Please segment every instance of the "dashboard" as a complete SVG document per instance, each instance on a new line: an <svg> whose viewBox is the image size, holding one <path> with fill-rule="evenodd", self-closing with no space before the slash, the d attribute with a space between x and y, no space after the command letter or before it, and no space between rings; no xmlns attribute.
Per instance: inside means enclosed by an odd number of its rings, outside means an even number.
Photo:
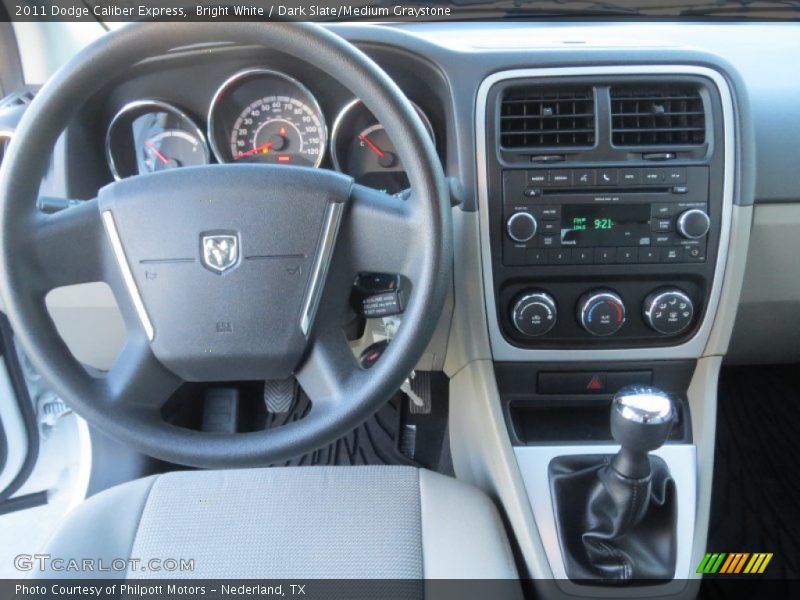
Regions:
<svg viewBox="0 0 800 600"><path fill-rule="evenodd" d="M717 308L730 302L721 289L728 253L742 250L741 236L729 238L732 207L755 205L752 249L728 358L735 360L778 360L798 353L785 333L797 320L800 291L791 279L777 275L791 268L800 216L791 211L800 201L800 170L793 167L794 143L800 136L800 92L792 78L773 77L763 64L778 64L797 47L796 28L789 24L635 23L463 23L374 24L342 24L329 26L364 50L392 77L425 117L446 173L461 184L464 199L455 214L480 220L479 240L457 231L457 267L483 274L479 283L491 344L484 357L510 361L579 360L601 349L609 359L638 357L689 358L702 354ZM359 102L330 74L278 52L220 43L209 47L178 49L121 74L80 110L57 152L46 193L80 199L89 198L117 177L182 165L236 161L282 161L344 171L363 183L395 194L406 185L401 166L392 161L391 142ZM693 142L662 162L638 145L613 140L610 89L643 77L699 86L705 142ZM509 134L496 135L501 116L489 96L500 102L504 89L521 83L590 88L596 117L578 146L557 152L509 150ZM546 293L555 305L555 327L538 336L524 333L514 323L515 307L529 293ZM592 335L580 321L589 292L610 293L609 318L619 314L615 296L624 304L624 322L610 335ZM675 291L692 301L686 324L650 325L652 299L664 291ZM133 126L143 110L156 111L152 131L135 133ZM649 249L627 243L650 227ZM565 156L559 163L534 162L533 154ZM733 135L724 136L726 110ZM557 219L546 218L542 210L556 209ZM148 141L164 156L160 158L143 142ZM669 213L657 224L657 209ZM293 98L289 109L279 98Z"/></svg>

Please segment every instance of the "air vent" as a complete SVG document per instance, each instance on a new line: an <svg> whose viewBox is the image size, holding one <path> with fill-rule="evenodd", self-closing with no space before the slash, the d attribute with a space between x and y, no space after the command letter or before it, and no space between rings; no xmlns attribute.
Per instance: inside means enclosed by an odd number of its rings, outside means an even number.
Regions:
<svg viewBox="0 0 800 600"><path fill-rule="evenodd" d="M548 88L526 87L508 89L502 99L500 118L500 138L502 147L508 149L533 149L557 147L561 148L593 146L595 139L595 111L593 91L591 88Z"/></svg>
<svg viewBox="0 0 800 600"><path fill-rule="evenodd" d="M671 85L658 85L614 86L611 90L612 130L612 142L618 146L660 146L699 145L705 143L705 113L702 99L696 86Z"/></svg>
<svg viewBox="0 0 800 600"><path fill-rule="evenodd" d="M12 107L22 106L26 106L30 104L34 97L34 91L29 90L19 92L15 92L1 99L0 100L0 110Z"/></svg>

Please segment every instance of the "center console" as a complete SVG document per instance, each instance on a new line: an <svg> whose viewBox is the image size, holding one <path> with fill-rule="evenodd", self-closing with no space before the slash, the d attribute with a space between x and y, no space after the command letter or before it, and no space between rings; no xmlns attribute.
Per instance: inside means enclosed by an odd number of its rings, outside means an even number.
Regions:
<svg viewBox="0 0 800 600"><path fill-rule="evenodd" d="M669 595L692 575L697 506L698 465L688 393L698 359L704 355L719 304L731 232L734 165L733 101L722 74L703 67L656 65L513 70L490 76L479 89L477 110L479 210L485 301L495 376L508 434L552 573L570 594L580 596L609 583L639 590L640 595ZM614 430L614 404L624 386L644 386L670 399L670 420L650 449L647 490L670 488L669 511L645 517L644 506L632 501L645 482L606 465L621 464L619 456L644 438ZM626 561L610 570L598 548L611 541L624 551L628 533L613 518L621 506L629 509L642 533ZM586 546L587 532L601 532L602 545Z"/></svg>
<svg viewBox="0 0 800 600"><path fill-rule="evenodd" d="M481 206L485 290L494 358L508 360L627 358L696 358L701 352L717 305L730 223L730 187L723 92L709 76L689 67L668 72L665 68L642 69L637 75L626 68L597 69L598 74L586 75L587 70L532 70L530 76L498 80L486 91L484 122L485 206Z"/></svg>

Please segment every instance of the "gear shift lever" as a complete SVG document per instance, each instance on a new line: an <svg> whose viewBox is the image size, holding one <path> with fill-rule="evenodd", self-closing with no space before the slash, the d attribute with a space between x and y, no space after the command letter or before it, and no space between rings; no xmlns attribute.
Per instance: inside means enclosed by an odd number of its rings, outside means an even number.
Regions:
<svg viewBox="0 0 800 600"><path fill-rule="evenodd" d="M624 477L631 479L640 479L649 476L651 470L648 452L655 450L662 446L666 440L674 423L675 415L672 401L668 395L660 389L648 386L626 386L618 391L613 400L611 412L611 431L614 438L622 447L611 463L612 468Z"/></svg>
<svg viewBox="0 0 800 600"><path fill-rule="evenodd" d="M616 455L570 455L555 458L550 464L549 473L561 546L568 577L575 580L589 580L619 583L636 579L662 581L673 578L676 558L676 527L677 519L675 486L665 461L648 453L664 444L675 421L676 413L672 400L665 392L650 386L625 386L615 395L612 402L610 420L612 436L622 446Z"/></svg>

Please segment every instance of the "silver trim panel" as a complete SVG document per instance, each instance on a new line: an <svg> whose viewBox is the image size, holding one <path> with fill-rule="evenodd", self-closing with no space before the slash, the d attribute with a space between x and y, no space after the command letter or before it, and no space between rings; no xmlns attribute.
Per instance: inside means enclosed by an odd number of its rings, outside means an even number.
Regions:
<svg viewBox="0 0 800 600"><path fill-rule="evenodd" d="M155 331L145 307L128 262L122 244L114 219L113 214L107 210L102 213L103 222L112 247L113 252L123 277L123 279L132 301L137 314L143 326L148 339L153 342Z"/></svg>
<svg viewBox="0 0 800 600"><path fill-rule="evenodd" d="M551 494L548 470L550 462L558 456L583 455L614 455L619 449L619 445L574 445L570 446L535 446L515 447L514 451L527 492L538 530L555 579L568 580L560 547ZM677 552L675 580L685 580L693 577L692 553L694 536L697 495L697 477L696 446L689 444L668 444L651 453L666 461L676 486L677 501ZM596 597L597 587L576 585L576 595L583 589L583 595ZM632 594L633 597L664 594L663 586L651 586L640 590L651 590L651 594Z"/></svg>
<svg viewBox="0 0 800 600"><path fill-rule="evenodd" d="M721 73L710 68L687 65L638 66L577 67L510 70L493 74L482 82L478 91L476 109L476 131L478 199L485 299L489 334L493 358L497 361L579 361L689 359L702 357L717 314L729 250L733 205L735 166L735 125L732 94L725 78ZM719 250L707 309L702 323L692 338L678 345L667 347L624 349L528 349L514 346L503 337L498 321L496 301L493 286L493 276L488 208L488 153L485 127L489 89L498 82L522 78L545 77L639 75L697 75L709 79L718 89L722 108L724 172L722 218Z"/></svg>
<svg viewBox="0 0 800 600"><path fill-rule="evenodd" d="M331 203L327 208L321 243L312 270L307 293L303 303L300 326L303 335L307 336L311 328L318 308L336 240L343 213L344 207L343 203Z"/></svg>

